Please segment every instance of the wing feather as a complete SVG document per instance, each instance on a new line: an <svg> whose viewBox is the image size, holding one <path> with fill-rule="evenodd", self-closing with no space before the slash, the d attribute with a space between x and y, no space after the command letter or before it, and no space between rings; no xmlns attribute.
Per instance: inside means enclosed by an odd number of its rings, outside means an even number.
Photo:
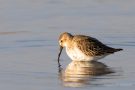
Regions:
<svg viewBox="0 0 135 90"><path fill-rule="evenodd" d="M99 56L104 54L113 53L114 52L114 48L109 47L104 44L98 40L94 38L87 36L80 35L76 35L75 37L74 35L73 41L76 42L77 47L82 51L85 52L86 55L95 56L95 55Z"/></svg>

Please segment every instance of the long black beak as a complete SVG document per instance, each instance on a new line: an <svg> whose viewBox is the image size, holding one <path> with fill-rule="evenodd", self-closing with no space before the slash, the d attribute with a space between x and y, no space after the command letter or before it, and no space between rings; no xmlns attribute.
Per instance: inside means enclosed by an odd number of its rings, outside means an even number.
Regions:
<svg viewBox="0 0 135 90"><path fill-rule="evenodd" d="M60 51L58 55L58 60L59 68L61 66L60 63L60 56L62 52L63 48L64 47L60 46Z"/></svg>

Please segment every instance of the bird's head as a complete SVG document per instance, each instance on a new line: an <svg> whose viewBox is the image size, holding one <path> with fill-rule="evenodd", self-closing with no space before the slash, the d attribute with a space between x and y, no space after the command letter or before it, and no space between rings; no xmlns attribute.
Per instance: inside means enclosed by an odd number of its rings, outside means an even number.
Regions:
<svg viewBox="0 0 135 90"><path fill-rule="evenodd" d="M61 53L63 49L64 46L65 48L73 37L70 33L66 32L65 32L61 34L59 38L59 42L60 50L58 57L58 61L59 60Z"/></svg>
<svg viewBox="0 0 135 90"><path fill-rule="evenodd" d="M65 32L61 34L59 38L59 45L62 47L66 47L69 42L73 36L69 33Z"/></svg>

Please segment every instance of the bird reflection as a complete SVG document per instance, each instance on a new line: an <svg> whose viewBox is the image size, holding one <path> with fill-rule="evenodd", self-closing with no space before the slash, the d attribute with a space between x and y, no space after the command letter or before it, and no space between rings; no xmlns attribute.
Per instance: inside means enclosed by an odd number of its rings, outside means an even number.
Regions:
<svg viewBox="0 0 135 90"><path fill-rule="evenodd" d="M72 61L66 68L65 70L62 70L60 66L59 72L60 70L60 80L61 78L63 85L64 83L64 86L76 87L80 87L89 83L89 82L92 78L94 76L102 75L112 73L114 72L110 69L104 64L100 62L95 61L91 62L87 61Z"/></svg>

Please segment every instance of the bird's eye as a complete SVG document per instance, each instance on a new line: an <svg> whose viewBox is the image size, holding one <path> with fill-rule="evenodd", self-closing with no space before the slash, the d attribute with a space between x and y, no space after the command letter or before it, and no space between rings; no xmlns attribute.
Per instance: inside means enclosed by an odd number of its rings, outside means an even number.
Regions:
<svg viewBox="0 0 135 90"><path fill-rule="evenodd" d="M61 40L60 42L62 43L64 41Z"/></svg>

